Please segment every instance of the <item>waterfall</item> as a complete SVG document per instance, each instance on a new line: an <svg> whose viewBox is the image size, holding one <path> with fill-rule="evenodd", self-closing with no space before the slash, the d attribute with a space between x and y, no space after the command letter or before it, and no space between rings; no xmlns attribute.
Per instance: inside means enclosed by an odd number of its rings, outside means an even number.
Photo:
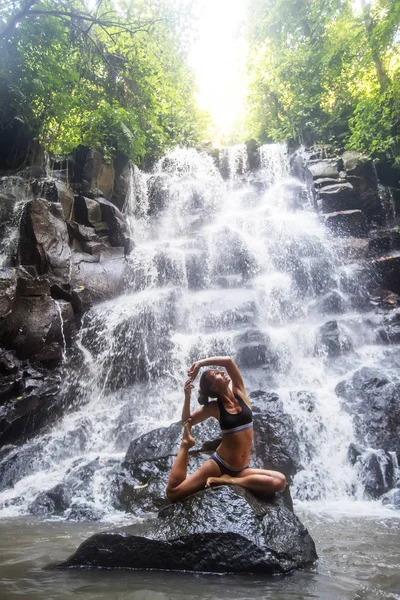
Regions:
<svg viewBox="0 0 400 600"><path fill-rule="evenodd" d="M4 176L0 178L0 220L2 229L0 239L0 268L12 263L17 253L18 248L19 228L24 206L29 197L29 182L25 179L19 176Z"/></svg>
<svg viewBox="0 0 400 600"><path fill-rule="evenodd" d="M357 275L344 263L314 210L304 183L290 175L288 153L284 144L263 146L259 151L261 168L256 174L250 172L244 145L223 150L221 173L210 156L193 150L175 149L157 163L150 174L132 168L130 190L125 207L135 245L129 260L124 295L94 307L84 316L78 342L82 366L65 366L65 391L75 384L77 397L71 410L51 429L11 453L15 485L0 492L0 517L26 513L40 491L61 483L68 485L78 507L83 501L110 518L117 514L112 505L111 483L114 466L120 462L131 440L139 435L179 419L183 397L182 388L188 365L206 355L235 353L245 334L264 336L271 361L261 367L243 369L247 390L275 390L293 420L300 447L301 469L294 478L291 494L300 501L333 500L362 497L362 486L347 458L347 450L354 437L351 417L343 411L334 389L339 381L356 370L360 364L378 365L380 358L354 308L349 303L344 283ZM331 363L317 341L317 330L331 318L337 319L343 341L357 350ZM323 315L320 306L334 291L344 310Z"/></svg>

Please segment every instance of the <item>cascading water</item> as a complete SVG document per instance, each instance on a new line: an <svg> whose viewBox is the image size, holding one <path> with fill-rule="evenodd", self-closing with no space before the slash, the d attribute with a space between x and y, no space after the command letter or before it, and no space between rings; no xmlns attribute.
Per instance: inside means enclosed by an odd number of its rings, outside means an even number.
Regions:
<svg viewBox="0 0 400 600"><path fill-rule="evenodd" d="M0 220L2 229L0 247L0 268L6 266L15 256L17 252L19 233L19 226L24 206L29 197L30 186L26 179L19 176L5 176L0 178Z"/></svg>
<svg viewBox="0 0 400 600"><path fill-rule="evenodd" d="M353 276L350 267L344 264L313 209L303 183L290 176L286 146L272 145L260 148L261 169L256 175L249 173L244 145L225 150L222 156L227 182L223 178L210 157L193 150L177 149L161 160L149 175L133 169L130 196L125 208L135 243L127 272L125 294L93 308L85 317L78 342L82 365L79 372L65 364L65 394L76 394L72 409L53 429L7 455L8 465L12 465L9 480L3 479L4 490L0 494L0 516L8 516L33 511L38 493L65 482L73 495L75 510L89 505L96 518L117 518L112 502L111 482L115 466L120 462L132 438L179 418L182 400L182 387L188 365L195 360L208 355L237 353L248 340L261 340L265 359L262 366L243 368L247 390L276 390L293 420L299 441L301 468L293 480L292 495L300 501L331 500L362 497L363 485L347 458L348 446L354 439L351 417L342 410L334 390L339 380L362 364L373 365L381 360L357 312L351 308L342 284ZM328 360L315 334L328 318L321 313L321 304L333 290L340 299L343 314L336 315L344 345L357 351L343 354L334 364Z"/></svg>

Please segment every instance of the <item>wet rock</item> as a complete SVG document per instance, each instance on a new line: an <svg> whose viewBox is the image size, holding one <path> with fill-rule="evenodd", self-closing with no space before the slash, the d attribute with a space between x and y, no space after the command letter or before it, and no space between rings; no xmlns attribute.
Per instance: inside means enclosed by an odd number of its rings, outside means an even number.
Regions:
<svg viewBox="0 0 400 600"><path fill-rule="evenodd" d="M339 169L339 164L338 159L324 159L326 160L309 161L307 168L309 174L313 179L317 180L325 178L337 180L340 176Z"/></svg>
<svg viewBox="0 0 400 600"><path fill-rule="evenodd" d="M67 517L67 521L84 522L90 522L101 521L104 516L104 511L89 505L72 505Z"/></svg>
<svg viewBox="0 0 400 600"><path fill-rule="evenodd" d="M321 213L331 213L339 211L343 211L352 210L359 207L356 206L356 195L353 186L348 182L344 182L326 186L319 191L319 197L321 201Z"/></svg>
<svg viewBox="0 0 400 600"><path fill-rule="evenodd" d="M129 231L125 216L121 212L117 207L106 199L99 197L96 201L100 204L101 210L101 221L107 223L109 239L111 246L124 248L126 253L130 251L131 247L131 243L129 235Z"/></svg>
<svg viewBox="0 0 400 600"><path fill-rule="evenodd" d="M217 233L218 243L218 252L213 258L213 275L217 277L241 273L245 280L255 275L259 269L258 264L242 236L228 227L224 227Z"/></svg>
<svg viewBox="0 0 400 600"><path fill-rule="evenodd" d="M400 255L397 253L392 255L380 257L371 261L370 265L375 275L377 283L382 287L391 291L397 294L400 294Z"/></svg>
<svg viewBox="0 0 400 600"><path fill-rule="evenodd" d="M370 242L368 238L361 238L349 236L348 237L336 238L334 242L335 243L335 247L340 256L345 262L352 263L356 260L361 260L367 257L369 252L369 248Z"/></svg>
<svg viewBox="0 0 400 600"><path fill-rule="evenodd" d="M325 226L336 235L346 237L353 236L358 237L367 235L367 224L365 216L361 210L348 210L346 211L342 211L325 214L324 219Z"/></svg>
<svg viewBox="0 0 400 600"><path fill-rule="evenodd" d="M351 379L340 382L335 389L336 394L343 399L342 403L345 410L353 415L353 421L356 435L359 442L367 447L378 448L388 452L395 452L400 459L400 383L391 381L380 371L367 368L363 368L355 372Z"/></svg>
<svg viewBox="0 0 400 600"><path fill-rule="evenodd" d="M63 284L69 281L70 262L71 256L68 232L62 210L61 205L38 198L30 201L26 204L21 222L19 252L21 265L34 265L39 275L48 273L53 281Z"/></svg>
<svg viewBox="0 0 400 600"><path fill-rule="evenodd" d="M75 554L57 567L61 568L86 567L183 570L206 572L222 572L285 573L311 564L317 559L315 544L304 527L291 511L279 500L268 502L255 498L249 493L237 488L220 487L195 494L184 501L163 509L155 521L106 533L97 534L82 544Z"/></svg>
<svg viewBox="0 0 400 600"><path fill-rule="evenodd" d="M52 422L64 412L64 402L60 393L61 385L61 376L58 370L50 371L44 369L40 372L35 370L31 376L28 369L13 376L15 382L14 387L0 405L0 445L24 441L28 439L42 428ZM0 477L3 471L0 467Z"/></svg>
<svg viewBox="0 0 400 600"><path fill-rule="evenodd" d="M277 361L277 356L274 350L272 349L270 340L266 334L257 330L248 330L243 333L235 337L234 343L235 345L235 359L240 367L258 367L264 365L275 364Z"/></svg>
<svg viewBox="0 0 400 600"><path fill-rule="evenodd" d="M170 198L170 192L168 184L168 176L164 175L155 175L150 177L147 184L148 188L149 205L148 214L150 215L157 215L163 212L168 206Z"/></svg>
<svg viewBox="0 0 400 600"><path fill-rule="evenodd" d="M62 323L59 309L55 301L48 295L43 294L44 290L50 292L48 280L41 278L32 281L20 278L17 284L17 295L12 310L3 320L0 325L0 341L7 348L15 351L18 357L22 359L31 359L45 363L50 362L55 364L61 360L63 347Z"/></svg>
<svg viewBox="0 0 400 600"><path fill-rule="evenodd" d="M60 203L62 208L63 216L66 221L72 221L74 216L74 195L73 191L67 184L60 181L56 181L55 183L57 190L58 200Z"/></svg>
<svg viewBox="0 0 400 600"><path fill-rule="evenodd" d="M115 175L113 195L111 199L113 203L119 210L123 210L125 204L127 200L131 182L131 171L133 168L131 161L125 156L121 154L118 154L114 160Z"/></svg>
<svg viewBox="0 0 400 600"><path fill-rule="evenodd" d="M310 308L320 313L325 315L332 314L342 314L345 310L345 305L343 297L341 294L335 291L332 291L327 294L316 301Z"/></svg>
<svg viewBox="0 0 400 600"><path fill-rule="evenodd" d="M392 310L389 314L385 315L382 320L382 326L378 329L377 334L377 342L388 344L396 344L400 343L400 309L398 308Z"/></svg>
<svg viewBox="0 0 400 600"><path fill-rule="evenodd" d="M342 156L343 163L347 178L353 187L357 198L355 208L361 209L369 221L374 221L381 224L384 220L384 211L379 197L377 177L374 165L372 159L362 155L361 153L353 151L347 151Z"/></svg>
<svg viewBox="0 0 400 600"><path fill-rule="evenodd" d="M77 222L78 223L87 227L95 227L98 223L102 222L101 208L99 203L95 200L91 198L86 197L82 195L75 196L74 209L74 216Z"/></svg>
<svg viewBox="0 0 400 600"><path fill-rule="evenodd" d="M17 280L16 273L14 269L0 269L0 318L5 317L12 309L15 297L16 291Z"/></svg>
<svg viewBox="0 0 400 600"><path fill-rule="evenodd" d="M352 349L351 344L344 334L341 333L338 326L337 321L333 320L326 323L321 327L317 329L316 336L316 352L319 354L325 354L329 357L336 357L344 353L350 352Z"/></svg>
<svg viewBox="0 0 400 600"><path fill-rule="evenodd" d="M382 501L383 505L389 505L389 507L399 510L400 510L400 491L399 487L391 490L382 497Z"/></svg>
<svg viewBox="0 0 400 600"><path fill-rule="evenodd" d="M99 255L75 252L73 255L73 261L71 271L71 283L74 289L79 291L79 301L82 305L82 309L86 310L96 302L102 301L116 296L122 292L124 288L124 280L126 265L123 248L115 248L104 253L102 251Z"/></svg>
<svg viewBox="0 0 400 600"><path fill-rule="evenodd" d="M363 450L359 445L352 443L349 446L347 454L348 459L350 464L353 466L356 464L358 458L362 455L363 451Z"/></svg>
<svg viewBox="0 0 400 600"><path fill-rule="evenodd" d="M42 515L61 515L69 507L70 501L70 495L67 489L61 483L46 492L41 492L29 506L28 510L31 514Z"/></svg>
<svg viewBox="0 0 400 600"><path fill-rule="evenodd" d="M251 171L257 171L261 166L259 150L259 145L257 141L253 139L245 141L247 151L249 167Z"/></svg>
<svg viewBox="0 0 400 600"><path fill-rule="evenodd" d="M82 175L83 188L86 190L100 189L105 198L110 199L113 193L115 172L113 164L107 164L104 159L103 155L99 150L93 149L87 153Z"/></svg>
<svg viewBox="0 0 400 600"><path fill-rule="evenodd" d="M251 465L260 468L277 470L285 474L289 481L301 467L298 441L291 416L284 410L282 402L276 394L263 392L250 393L254 418L254 444Z"/></svg>
<svg viewBox="0 0 400 600"><path fill-rule="evenodd" d="M367 497L372 499L376 499L393 488L395 482L393 464L391 457L387 452L380 450L378 451L368 451L362 454L357 458L356 465L358 473L358 477L364 486L364 492Z"/></svg>

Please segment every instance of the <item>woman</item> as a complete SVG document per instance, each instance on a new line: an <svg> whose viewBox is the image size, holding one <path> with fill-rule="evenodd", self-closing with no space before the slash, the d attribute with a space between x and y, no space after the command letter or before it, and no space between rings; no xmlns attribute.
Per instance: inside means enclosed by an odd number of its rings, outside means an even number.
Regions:
<svg viewBox="0 0 400 600"><path fill-rule="evenodd" d="M247 396L241 374L233 359L229 357L212 357L194 363L188 371L189 378L184 385L185 396L182 417L184 429L182 442L172 469L166 490L167 496L171 502L176 502L206 487L217 484L235 484L257 493L270 494L283 491L286 486L286 478L281 472L248 468L253 436L252 412L250 402ZM191 434L191 427L211 417L220 421L222 440L215 453L193 474L187 477L188 451L196 443ZM220 370L210 369L205 371L200 378L199 403L204 406L190 415L190 403L192 384L200 368L211 365L224 367L229 375ZM209 402L209 397L217 399Z"/></svg>

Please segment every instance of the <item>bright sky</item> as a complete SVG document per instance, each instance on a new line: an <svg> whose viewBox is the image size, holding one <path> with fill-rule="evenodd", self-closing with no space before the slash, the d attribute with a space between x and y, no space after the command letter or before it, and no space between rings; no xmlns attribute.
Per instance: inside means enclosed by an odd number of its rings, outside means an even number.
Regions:
<svg viewBox="0 0 400 600"><path fill-rule="evenodd" d="M190 57L191 64L195 71L199 90L198 100L200 107L208 111L222 136L228 136L235 120L243 114L244 102L244 97L246 89L245 68L246 58L246 44L244 38L244 24L248 0L196 0L196 6L198 33L198 39L194 44Z"/></svg>

